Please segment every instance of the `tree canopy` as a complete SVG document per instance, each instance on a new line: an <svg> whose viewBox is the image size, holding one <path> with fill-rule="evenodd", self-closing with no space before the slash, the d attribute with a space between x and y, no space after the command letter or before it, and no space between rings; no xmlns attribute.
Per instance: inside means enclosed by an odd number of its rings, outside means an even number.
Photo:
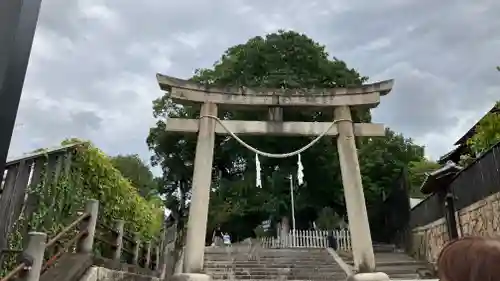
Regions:
<svg viewBox="0 0 500 281"><path fill-rule="evenodd" d="M137 190L141 196L145 197L145 198L158 192L158 183L155 179L149 167L138 155L134 154L128 155L118 155L110 158L111 162L115 168L119 170L124 177L128 179L131 183Z"/></svg>
<svg viewBox="0 0 500 281"><path fill-rule="evenodd" d="M482 154L484 152L500 141L500 100L495 106L498 110L490 112L483 118L481 120L477 126L476 126L474 135L468 140L468 144L476 155Z"/></svg>
<svg viewBox="0 0 500 281"><path fill-rule="evenodd" d="M330 57L325 48L305 35L290 31L281 31L262 37L258 36L226 50L212 68L196 70L191 80L209 85L299 89L312 88L327 88L360 85L369 80L341 60ZM269 219L275 222L290 216L290 196L288 175L296 172L297 158L275 159L261 157L263 189L255 188L255 155L227 136L216 136L209 218L209 230L219 223L236 238L243 238L264 220ZM153 101L153 114L158 120L155 127L151 128L147 143L154 153L153 163L162 167L164 173L163 180L169 208L185 215L185 200L189 198L196 142L196 136L165 133L166 117L179 117L198 118L199 108L174 105L166 95ZM336 144L335 140L326 137L301 155L304 167L305 185L299 187L295 184L295 203L297 228L309 228L326 206L340 217L346 217L345 205ZM385 137L358 138L358 147L360 163L368 208L376 208L384 190L388 190L402 168L413 162L423 160L423 147L417 145L410 139L387 129ZM307 137L252 137L242 138L248 143L261 150L274 153L290 152L303 146L312 139ZM284 111L284 121L331 121L329 115L322 112L292 112ZM250 112L227 111L219 113L224 119L255 120L265 120L268 112ZM357 109L353 111L354 121L371 122L370 112L365 109Z"/></svg>
<svg viewBox="0 0 500 281"><path fill-rule="evenodd" d="M428 173L438 169L441 165L433 161L425 159L421 159L420 161L414 161L409 163L409 170L410 192L410 196L416 198L421 198L425 196L420 192L420 188L422 184L426 178Z"/></svg>

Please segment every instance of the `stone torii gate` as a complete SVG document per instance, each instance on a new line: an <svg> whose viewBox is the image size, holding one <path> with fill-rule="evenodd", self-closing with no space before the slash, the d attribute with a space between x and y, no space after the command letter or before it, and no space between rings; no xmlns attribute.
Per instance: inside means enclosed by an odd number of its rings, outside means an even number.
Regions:
<svg viewBox="0 0 500 281"><path fill-rule="evenodd" d="M354 136L368 137L385 136L385 130L383 124L363 123L353 123L350 108L355 107L375 108L380 102L380 97L389 93L393 85L393 79L354 88L341 88L317 89L304 92L297 90L222 88L209 87L185 80L158 74L157 79L161 89L165 91L175 103L201 106L200 119L188 119L170 118L166 125L166 130L172 132L198 133L192 189L184 264L184 273L201 273L203 269L205 238L207 224L215 134L227 134L231 132L237 135L317 136L322 134L337 138L337 142L342 179L352 241L354 263L359 272L374 272L375 262L355 141ZM255 121L221 120L217 118L218 109L257 110L267 109L269 113L269 121ZM332 122L282 122L283 110L314 110L333 115Z"/></svg>

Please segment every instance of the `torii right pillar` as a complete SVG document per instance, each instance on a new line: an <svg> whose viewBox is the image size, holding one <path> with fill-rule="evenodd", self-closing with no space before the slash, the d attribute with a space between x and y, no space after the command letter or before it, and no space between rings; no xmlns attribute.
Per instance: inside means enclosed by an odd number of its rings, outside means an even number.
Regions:
<svg viewBox="0 0 500 281"><path fill-rule="evenodd" d="M367 212L357 151L354 134L351 112L349 106L340 106L334 108L334 118L339 121L337 125L338 129L338 133L337 144L345 199L349 222L349 228L351 235L352 243L353 259L356 270L360 273L367 272L373 272L375 269L375 260L371 237Z"/></svg>

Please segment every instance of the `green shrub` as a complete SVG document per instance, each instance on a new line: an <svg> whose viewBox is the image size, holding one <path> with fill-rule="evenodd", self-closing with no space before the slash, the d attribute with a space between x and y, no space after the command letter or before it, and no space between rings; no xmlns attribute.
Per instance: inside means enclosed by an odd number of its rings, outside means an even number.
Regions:
<svg viewBox="0 0 500 281"><path fill-rule="evenodd" d="M127 222L126 228L130 231L139 233L144 238L152 238L158 235L160 231L164 214L162 202L154 197L148 201L143 197L139 195L136 188L134 188L128 180L124 178L118 170L114 168L108 156L87 141L77 148L77 152L72 163L72 175L80 175L81 187L86 194L85 198L93 198L98 200L101 204L100 213L105 223L111 223L111 220L120 218Z"/></svg>

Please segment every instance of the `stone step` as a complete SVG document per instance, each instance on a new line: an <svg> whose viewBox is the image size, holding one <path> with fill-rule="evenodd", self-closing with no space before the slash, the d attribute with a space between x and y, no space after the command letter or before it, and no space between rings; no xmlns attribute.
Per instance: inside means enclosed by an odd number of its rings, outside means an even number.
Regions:
<svg viewBox="0 0 500 281"><path fill-rule="evenodd" d="M376 260L376 265L382 265L380 266L391 265L399 265L403 266L407 265L412 266L410 265L419 266L424 266L427 264L424 262L413 260ZM348 264L352 264L352 262L347 262Z"/></svg>
<svg viewBox="0 0 500 281"><path fill-rule="evenodd" d="M231 251L235 252L249 249L253 248L254 249L259 249L263 251L272 253L283 252L305 253L310 253L326 251L326 248L264 248L257 246L242 246L240 247L219 247L207 248L206 247L205 252L226 252Z"/></svg>
<svg viewBox="0 0 500 281"><path fill-rule="evenodd" d="M301 262L312 263L319 262L317 263L326 262L330 262L328 263L335 262L333 258L329 256L321 258L313 259L302 259L283 257L280 258L276 257L270 257L250 256L245 257L206 257L203 261L216 261L214 262L221 261L252 261L259 260L265 262L285 262L296 263ZM413 261L399 261L400 263L404 263L411 264ZM390 263L392 261L381 261L381 265L382 264Z"/></svg>
<svg viewBox="0 0 500 281"><path fill-rule="evenodd" d="M295 272L291 273L287 272L259 272L255 273L239 272L214 272L206 271L206 275L207 274L213 277L228 276L234 276L236 277L245 276L246 278L255 277L259 279L272 276L276 277L277 276L285 276L292 277L298 279L312 277L322 277L333 276L338 277L336 276L346 277L346 274L343 272L316 272L312 271L306 272Z"/></svg>
<svg viewBox="0 0 500 281"><path fill-rule="evenodd" d="M423 266L411 265L384 265L382 266L378 264L376 266L376 271L384 272L391 276L394 274L398 275L403 274L408 274L413 275L420 276L419 272L422 270L426 270L425 265Z"/></svg>
<svg viewBox="0 0 500 281"><path fill-rule="evenodd" d="M386 252L393 252L397 249L395 245L391 244L374 244L373 247L374 252L381 252L379 253Z"/></svg>
<svg viewBox="0 0 500 281"><path fill-rule="evenodd" d="M388 274L391 280L397 279L408 280L419 280L422 278L417 274L408 273L406 274L391 274L385 273Z"/></svg>
<svg viewBox="0 0 500 281"><path fill-rule="evenodd" d="M280 280L293 281L325 281L325 279L324 278L316 279L305 278L301 279L291 278L275 278L257 279L239 279L237 278L233 279L225 277L221 277L223 278L212 278L212 280L227 280L236 281L240 280L249 281L275 281ZM344 278L339 278L335 279L328 279L328 281L343 281L346 279Z"/></svg>
<svg viewBox="0 0 500 281"><path fill-rule="evenodd" d="M263 256L276 257L288 256L299 257L321 257L329 254L327 252L311 253L297 254L285 252L281 253L269 253L261 251L242 251L240 252L225 252L209 253L205 253L206 256L230 256L228 255L235 256L242 255L255 254L257 253Z"/></svg>
<svg viewBox="0 0 500 281"><path fill-rule="evenodd" d="M334 263L334 262L333 258L329 257L325 257L324 259L308 259L278 258L256 257L247 257L243 258L243 257L239 258L235 257L229 257L227 258L219 258L217 259L213 258L205 259L206 262L217 262L222 261L220 262L239 261L259 261L263 263L266 262L271 262L282 263L280 262L297 263L301 262L308 263ZM386 264L385 261L384 263L380 263L382 264Z"/></svg>
<svg viewBox="0 0 500 281"><path fill-rule="evenodd" d="M234 253L236 252L230 253L205 253L205 255L210 256L230 256L228 255L234 256L243 255L254 254L258 253L263 256L276 257L288 256L301 257L321 257L329 254L327 252L323 253L302 254L284 253L269 253L258 251L250 252L252 251L246 251L244 252L240 252Z"/></svg>
<svg viewBox="0 0 500 281"><path fill-rule="evenodd" d="M407 265L424 266L428 265L424 262L411 259L398 259L400 260L394 259L376 259L376 264L379 265L383 266L388 265ZM344 260L346 263L352 266L354 264L352 260Z"/></svg>
<svg viewBox="0 0 500 281"><path fill-rule="evenodd" d="M301 264L292 264L294 265L286 264L279 264L245 263L214 263L210 264L205 262L204 267L207 268L297 268L295 269L301 268L308 269L306 268L317 269L335 269L341 270L336 264L323 264L319 265Z"/></svg>
<svg viewBox="0 0 500 281"><path fill-rule="evenodd" d="M248 260L244 261L238 260L232 261L205 261L205 266L221 266L234 265L249 266L253 265L260 266L270 266L287 267L291 266L298 267L296 266L305 267L318 267L327 266L327 267L334 266L338 265L333 261L309 262L299 261L301 262L293 262L285 261L281 262L275 261L265 261L259 260L261 261L255 260L250 261Z"/></svg>
<svg viewBox="0 0 500 281"><path fill-rule="evenodd" d="M388 274L407 274L405 273L412 274L417 274L418 276L418 268L407 268L389 267L376 267L376 271L379 271L384 272Z"/></svg>
<svg viewBox="0 0 500 281"><path fill-rule="evenodd" d="M301 260L308 261L318 261L328 259L334 259L330 256L316 257L304 257L282 256L280 257L276 256L274 257L258 255L234 255L230 256L205 256L205 260L223 260L238 259L240 260L260 258L260 259L273 260L282 260L303 261ZM381 261L389 261L386 259L381 259ZM401 261L402 259L398 260L395 261Z"/></svg>
<svg viewBox="0 0 500 281"><path fill-rule="evenodd" d="M411 257L406 255L395 254L391 256L387 255L381 256L375 255L375 260L377 263L400 262L423 262L421 261L415 260L415 259ZM352 257L348 256L339 256L347 263L352 263L353 261Z"/></svg>
<svg viewBox="0 0 500 281"><path fill-rule="evenodd" d="M405 253L400 253L394 252L396 253L379 253L375 254L375 258L400 258L409 259L413 259L413 258Z"/></svg>
<svg viewBox="0 0 500 281"><path fill-rule="evenodd" d="M210 258L218 258L239 257L244 257L255 256L271 258L285 258L292 259L290 258L301 259L323 259L330 256L329 254L315 255L304 255L304 256L289 254L291 255L268 255L261 253L256 252L258 253L252 253L230 254L216 254L218 255L210 254L205 254L205 257Z"/></svg>
<svg viewBox="0 0 500 281"><path fill-rule="evenodd" d="M264 274L248 275L227 273L223 274L219 274L205 273L210 276L212 280L222 279L227 280L241 280L239 279L248 280L309 280L333 280L331 281L340 280L345 281L347 275L340 273L326 274L319 274L315 273L307 274L299 274L301 275L293 274Z"/></svg>
<svg viewBox="0 0 500 281"><path fill-rule="evenodd" d="M297 257L289 256L273 257L258 255L234 255L232 256L205 256L205 260L231 260L235 259L242 260L255 259L257 258L267 260L278 260L301 261L319 261L327 259L333 260L332 256L326 255L322 257ZM382 261L386 261L388 259L381 259Z"/></svg>
<svg viewBox="0 0 500 281"><path fill-rule="evenodd" d="M420 268L414 267L415 268L407 267L393 267L389 266L385 267L378 267L377 265L376 270L376 271L380 271L388 273L414 273L418 274Z"/></svg>
<svg viewBox="0 0 500 281"><path fill-rule="evenodd" d="M427 263L423 262L411 260L409 261L376 261L376 266L379 267L395 266L402 267L421 268L427 268ZM349 265L353 266L353 262L345 262Z"/></svg>
<svg viewBox="0 0 500 281"><path fill-rule="evenodd" d="M279 268L246 268L242 267L236 268L209 268L203 268L207 272L214 272L218 273L225 272L241 272L252 273L259 274L257 273L289 272L309 272L330 273L344 273L343 269L337 268L287 268L283 267Z"/></svg>
<svg viewBox="0 0 500 281"><path fill-rule="evenodd" d="M297 247L289 248L291 247L281 248L261 248L267 251L299 251L303 252L310 251L320 251L325 249L326 248L318 247ZM211 246L205 247L205 251L219 250L234 249L238 249L252 246L259 247L261 247L256 244L254 244L250 245L247 244L243 245L236 245L238 246L233 245L232 247L209 247Z"/></svg>
<svg viewBox="0 0 500 281"><path fill-rule="evenodd" d="M306 257L284 256L269 256L256 254L250 255L246 254L248 255L227 255L209 256L205 256L205 259L211 260L230 259L242 259L255 258L257 257L263 259L275 259L294 260L323 260L327 258L331 258L332 257L328 255L313 257ZM387 259L380 259L384 261L389 260ZM397 259L400 261L403 259Z"/></svg>
<svg viewBox="0 0 500 281"><path fill-rule="evenodd" d="M239 251L248 249L252 248L256 248L266 252L283 252L304 253L309 253L326 251L326 248L264 248L257 246L253 246L245 245L247 246L233 247L211 247L205 248L205 252L220 252L235 251Z"/></svg>
<svg viewBox="0 0 500 281"><path fill-rule="evenodd" d="M232 280L236 279L239 280L243 279L245 280L249 279L256 280L268 279L275 280L287 280L294 279L317 280L346 280L346 274L323 274L325 275L312 273L310 274L267 274L257 275L251 274L253 275L237 274L208 274L214 279L221 279Z"/></svg>
<svg viewBox="0 0 500 281"><path fill-rule="evenodd" d="M287 258L308 259L319 259L331 256L327 253L316 254L310 255L300 255L288 254L272 255L261 252L246 252L244 253L231 253L209 254L205 254L206 257L211 257L215 258L222 257L239 257L256 256L274 258ZM388 258L384 256L383 256L382 258Z"/></svg>
<svg viewBox="0 0 500 281"><path fill-rule="evenodd" d="M209 252L205 252L205 254L209 255L213 255L242 254L247 254L251 252L258 252L264 255L275 256L291 256L289 255L298 256L319 256L324 255L329 253L325 250L326 251L316 252L309 252L297 253L285 251L275 252L271 252L260 250L254 250L244 249L246 250L236 251L225 251ZM387 253L382 253L385 254Z"/></svg>
<svg viewBox="0 0 500 281"><path fill-rule="evenodd" d="M217 273L224 272L242 272L257 273L255 274L266 272L281 272L285 271L298 272L310 272L310 271L327 273L331 272L336 273L343 273L344 271L340 268L283 268L285 267L277 268L271 268L267 267L257 268L242 267L224 268L211 268L209 267L204 269L207 272L213 272Z"/></svg>

